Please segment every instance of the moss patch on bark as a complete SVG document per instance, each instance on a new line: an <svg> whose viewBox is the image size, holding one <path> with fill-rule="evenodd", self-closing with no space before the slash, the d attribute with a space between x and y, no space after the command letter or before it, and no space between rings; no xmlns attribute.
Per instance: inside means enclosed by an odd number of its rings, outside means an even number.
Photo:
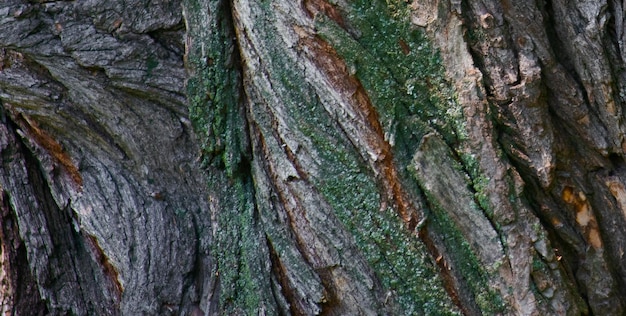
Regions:
<svg viewBox="0 0 626 316"><path fill-rule="evenodd" d="M442 64L437 52L429 42L423 32L410 23L407 4L403 2L353 1L345 12L346 25L340 25L326 17L318 17L316 26L319 34L333 45L365 88L380 116L386 138L392 145L395 161L400 166L407 166L423 136L432 132L440 134L447 144L453 149L467 139L461 107L457 104L454 91L446 81ZM479 307L484 313L502 313L504 304L498 293L489 288L487 270L483 269L478 259L444 210L439 207L436 198L425 193L430 207L426 212L430 218L429 228L441 235L446 248L455 250L450 259L460 268ZM458 166L467 176L467 185L476 189L475 197L483 212L490 216L489 206L481 189L485 187L487 178L478 172L472 157L458 157ZM407 186L413 188L415 195L421 194L419 186L405 168L400 168L399 172Z"/></svg>

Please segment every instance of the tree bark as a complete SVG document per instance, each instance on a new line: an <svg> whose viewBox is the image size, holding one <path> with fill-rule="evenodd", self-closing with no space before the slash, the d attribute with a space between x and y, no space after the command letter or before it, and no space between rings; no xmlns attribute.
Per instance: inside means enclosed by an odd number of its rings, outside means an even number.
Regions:
<svg viewBox="0 0 626 316"><path fill-rule="evenodd" d="M0 4L0 217L0 310L3 315L376 315L380 314L435 315L620 315L626 312L626 265L623 258L626 241L625 89L624 4L618 1L512 1L498 0L324 1L178 0L49 1L6 0Z"/></svg>

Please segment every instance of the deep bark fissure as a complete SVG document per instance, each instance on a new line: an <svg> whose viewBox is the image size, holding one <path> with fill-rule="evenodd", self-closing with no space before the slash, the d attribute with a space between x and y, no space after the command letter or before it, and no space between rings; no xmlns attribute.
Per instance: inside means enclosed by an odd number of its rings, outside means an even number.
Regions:
<svg viewBox="0 0 626 316"><path fill-rule="evenodd" d="M120 154L123 160L127 160L131 158L129 150L122 147L115 138L112 133L108 131L103 125L98 122L97 118L96 118L89 114L78 110L74 110L71 106L66 106L64 109L70 113L73 119L80 120L84 120L91 130L102 139L102 141Z"/></svg>
<svg viewBox="0 0 626 316"><path fill-rule="evenodd" d="M456 266L458 264L462 264L455 262L455 257L450 255L451 249L447 247L441 237L444 232L436 230L433 228L429 229L428 221L432 221L432 213L437 206L438 201L433 201L424 193L426 189L420 186L418 190L422 201L425 201L425 219L423 225L416 234L426 246L433 261L438 268L443 281L445 290L447 291L455 305L466 315L481 314L480 309L476 302L476 297L477 293L473 293L466 282L468 282ZM479 204L476 194L477 192L471 183L465 183L466 187L472 195L475 204L487 219L494 231L500 233L501 231L492 216L488 216L486 210ZM458 154L455 148L448 143L446 143L452 156L455 161L462 169L463 174L472 182L468 167ZM506 245L500 238L499 241L506 252Z"/></svg>
<svg viewBox="0 0 626 316"><path fill-rule="evenodd" d="M301 309L298 303L297 296L293 292L293 288L289 285L289 281L284 267L275 249L272 244L270 237L266 235L266 240L267 246L269 250L270 256L270 260L272 271L278 282L281 287L281 294L286 300L289 304L289 310L292 315L306 315L305 311ZM275 297L277 295L274 293Z"/></svg>
<svg viewBox="0 0 626 316"><path fill-rule="evenodd" d="M611 61L609 65L612 74L615 78L610 84L614 94L611 96L617 103L626 104L626 66L625 61L622 57L625 53L620 45L620 41L626 45L623 40L619 39L624 35L617 34L616 19L622 19L621 33L625 33L623 22L623 13L620 17L617 13L618 8L615 7L614 1L609 1L609 6L608 13L609 17L606 23L605 30L602 43L604 44L604 51ZM620 116L619 121L624 122L626 113L624 113L624 109L617 109ZM625 156L622 152L621 157Z"/></svg>
<svg viewBox="0 0 626 316"><path fill-rule="evenodd" d="M204 285L202 282L202 276L211 273L211 271L207 272L204 270L208 269L204 265L205 263L202 259L202 251L200 243L200 229L196 218L197 214L192 214L191 217L193 233L193 257L194 257L192 270L184 277L183 295L181 297L181 301L178 305L183 306L183 299L192 295L197 296L197 293L190 293L190 290L193 286L197 292L202 292ZM195 297L191 302L200 308L200 297ZM206 300L211 303L211 296Z"/></svg>
<svg viewBox="0 0 626 316"><path fill-rule="evenodd" d="M76 239L75 233L71 228L71 221L67 215L66 210L62 209L57 205L52 196L44 175L42 174L40 162L32 152L28 150L26 145L19 140L20 136L16 134L14 136L18 141L18 148L24 148L20 151L24 154L26 168L30 184L35 194L35 198L41 207L38 211L43 213L52 243L51 255L44 275L46 279L40 286L48 286L52 287L63 278L65 282L80 284L81 282L76 260L72 259L81 255L85 257L86 253L79 253L74 242ZM57 260L64 265L69 264L68 270L59 275L51 275L49 270L52 262ZM89 309L88 301L86 300L83 292L76 293L78 300L74 300L79 310L85 311ZM79 313L77 310L72 313Z"/></svg>
<svg viewBox="0 0 626 316"><path fill-rule="evenodd" d="M298 231L297 219L295 218L300 216L305 217L305 207L299 200L295 201L295 206L293 210L288 210L282 205L287 205L291 204L287 200L290 195L291 191L288 183L292 181L303 181L310 184L308 175L304 172L291 149L285 144L276 130L272 130L272 136L276 138L283 149L286 155L297 171L300 179L287 179L287 183L283 183L284 187L281 190L276 183L272 183L271 192L275 192L280 204L271 206L282 209L289 221L289 232L292 233L296 249L302 256L308 265L314 268L315 272L320 279L325 291L324 301L317 304L320 308L320 315L334 315L334 310L338 307L340 301L333 288L333 284L332 277L327 273L323 267L315 267L320 258L311 258L312 254L307 249L307 244L305 238L294 232ZM281 293L286 300L290 303L290 310L293 315L307 315L306 311L301 307L298 301L298 293L293 293L293 288L290 284L284 267L271 241L270 237L266 235L274 275L276 276L282 288ZM256 142L260 144L262 153L270 153L260 130L254 133L258 136ZM274 166L266 166L269 174L276 177L276 170L272 170ZM271 117L272 125L277 124L273 115ZM312 193L319 194L312 185Z"/></svg>
<svg viewBox="0 0 626 316"><path fill-rule="evenodd" d="M260 214L257 206L255 189L251 179L252 169L250 159L252 159L252 145L249 139L254 136L248 122L249 106L245 99L246 92L244 86L243 65L241 61L241 50L236 30L234 13L231 0L221 0L214 6L215 12L210 12L214 17L217 28L215 36L219 37L229 49L225 58L223 67L230 72L230 76L236 76L235 89L235 95L223 97L233 98L236 109L222 109L223 113L219 112L214 114L222 117L227 122L223 129L242 129L241 137L246 139L230 139L231 142L238 142L235 144L217 144L224 147L216 152L203 154L208 163L215 165L219 170L226 173L231 183L239 182L242 188L252 200L248 201L253 208L250 220L252 227L228 227L218 228L218 234L221 229L231 230L242 229L246 232L258 232L260 223ZM224 278L219 277L221 270L234 268L222 266L221 262L226 258L219 258L223 255L217 247L212 247L217 251L215 269L217 278L213 293L216 304L211 304L211 308L222 311L233 310L240 306L230 305L240 299L235 296L224 302L222 292ZM224 244L219 246L227 248L234 247L238 250L236 254L237 258L237 264L235 274L237 279L249 277L243 270L244 265L251 263L251 259L264 260L264 258L249 258L243 253L240 245L232 245ZM234 225L225 221L229 219L219 219L227 214L217 214L219 225ZM248 243L253 242L247 239L253 236L245 236L239 233L237 237L241 242ZM234 116L241 120L241 126L230 126L235 120ZM206 64L211 67L218 61L207 59ZM260 247L267 247L267 242L259 242ZM244 147L240 148L228 148L228 146L239 147L243 141ZM221 133L224 131L214 130L211 133ZM238 241L230 240L221 242L231 243ZM225 135L214 135L219 138ZM244 205L247 201L241 201ZM215 128L211 126L207 128Z"/></svg>
<svg viewBox="0 0 626 316"><path fill-rule="evenodd" d="M462 24L465 31L463 34L465 42L468 48L467 50L472 58L475 67L482 73L481 80L481 84L485 87L485 91L488 97L494 97L494 93L492 89L493 83L492 79L487 74L485 70L486 66L484 58L475 46L480 44L480 41L484 40L485 35L483 34L481 29L477 26L473 16L471 15L473 12L468 1L472 0L462 0L460 4L461 6L461 18L463 22Z"/></svg>
<svg viewBox="0 0 626 316"><path fill-rule="evenodd" d="M451 271L444 256L446 248L438 237L437 232L431 232L426 225L420 230L418 236L427 248L435 264L439 268L439 273L442 277L443 284L446 291L456 306L462 311L464 315L472 315L478 313L479 309L472 297L471 293L464 284L458 284L461 279ZM424 195L424 200L428 201L425 196Z"/></svg>
<svg viewBox="0 0 626 316"><path fill-rule="evenodd" d="M166 29L159 29L145 33L150 37L157 43L166 50L176 56L183 56L185 49L183 43L179 43L171 40L171 33L183 32L185 28L184 21L181 20L178 24L170 27Z"/></svg>
<svg viewBox="0 0 626 316"><path fill-rule="evenodd" d="M3 267L8 274L2 282L7 282L8 288L12 293L11 297L5 297L3 303L10 305L5 307L13 306L12 313L18 315L36 315L40 316L47 315L49 312L44 299L40 297L38 290L37 280L31 272L27 256L27 250L21 238L17 221L17 215L10 204L10 197L3 189L0 193L1 222L0 241L3 245L1 254L8 262L3 263ZM12 299L12 301L6 301L6 299Z"/></svg>
<svg viewBox="0 0 626 316"><path fill-rule="evenodd" d="M545 0L545 4L544 27L549 44L549 48L554 56L554 61L563 66L565 72L576 84L576 88L582 95L585 107L596 116L598 116L597 110L591 104L588 93L582 80L573 63L571 56L569 56L555 25L556 21L554 21L555 13L553 6L553 0ZM543 65L542 70L546 68L546 66L553 67L552 65ZM603 124L601 128L605 128ZM555 119L559 118L557 115Z"/></svg>
<svg viewBox="0 0 626 316"><path fill-rule="evenodd" d="M15 294L14 308L13 312L16 314L33 315L48 315L49 311L46 300L40 297L39 293L37 290L38 287L36 279L32 274L30 270L25 246L22 244L17 250L17 257L14 264L18 267L15 271L17 275L16 282L15 284L17 285Z"/></svg>
<svg viewBox="0 0 626 316"><path fill-rule="evenodd" d="M608 0L609 10L609 18L606 25L606 30L607 36L614 48L617 53L617 56L621 56L623 52L620 46L620 38L624 32L623 25L617 25L618 20L620 24L624 24L622 20L624 18L623 14L618 13L621 5L618 1L614 0ZM620 58L615 58L618 60ZM623 68L623 66L619 68Z"/></svg>
<svg viewBox="0 0 626 316"><path fill-rule="evenodd" d="M490 224L492 229L500 235L501 231L497 222L493 219L493 214L489 214L488 210L480 203L478 196L479 191L476 188L475 182L479 180L473 178L470 169L471 168L466 161L464 161L460 155L458 147L446 141L449 148L449 152L454 161L461 167L461 171L468 181L467 180L466 187L471 194L476 206L482 213L487 219ZM490 115L488 119L493 123L491 124L497 124L493 118ZM504 248L505 245L500 240L500 242ZM426 197L423 198L427 201ZM497 128L494 130L498 130Z"/></svg>
<svg viewBox="0 0 626 316"><path fill-rule="evenodd" d="M290 196L291 191L288 184L284 184L285 186L280 189L276 183L272 183L271 192L275 192L280 202L280 206L275 206L282 208L289 222L288 225L290 232L297 231L296 217L304 216L304 209L302 206L300 201L296 201L293 210L288 210L281 205L289 205L288 197ZM299 234L293 234L295 242L296 248L309 265L313 266L314 261L306 250L306 242ZM257 140L261 147L261 152L266 153L269 151L262 136L261 132L257 132L259 136ZM274 166L266 166L269 175L276 177L276 170L273 170ZM299 181L307 181L305 176ZM273 135L279 139L280 139L278 135ZM291 161L296 167L295 161ZM271 247L271 241L267 241L269 242Z"/></svg>
<svg viewBox="0 0 626 316"><path fill-rule="evenodd" d="M237 165L232 167L234 171L228 172L229 176L233 178L247 176L251 175L252 145L250 141L252 137L250 127L248 115L250 111L250 105L246 97L244 78L244 66L242 62L239 32L237 32L235 23L236 19L233 7L232 0L221 0L221 4L224 8L218 8L218 12L227 12L223 20L218 17L218 23L227 38L225 40L230 41L230 54L227 58L227 62L224 66L230 70L237 76L235 102L237 106L237 110L232 110L226 109L226 113L225 118L232 122L237 120L233 117L237 115L241 122L241 126L228 126L227 128L233 129L242 128L241 136L245 139L231 139L230 141L236 142L239 147L243 141L243 147L239 148L240 152L235 153L241 156L234 159L238 163L242 164L242 166ZM254 204L256 210L256 201Z"/></svg>

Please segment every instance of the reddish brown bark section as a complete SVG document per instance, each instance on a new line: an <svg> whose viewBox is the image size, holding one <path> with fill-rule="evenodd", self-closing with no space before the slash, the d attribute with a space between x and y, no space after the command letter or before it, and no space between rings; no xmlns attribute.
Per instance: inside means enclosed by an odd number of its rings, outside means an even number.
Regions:
<svg viewBox="0 0 626 316"><path fill-rule="evenodd" d="M93 255L103 271L104 276L108 278L112 294L116 296L117 302L119 302L124 291L123 287L119 280L119 274L116 267L111 263L106 255L100 246L96 237L91 235L86 234L86 240Z"/></svg>
<svg viewBox="0 0 626 316"><path fill-rule="evenodd" d="M400 181L390 145L385 139L383 129L380 122L378 114L361 82L353 75L349 73L347 65L331 45L320 37L309 33L302 28L295 26L296 31L300 37L300 45L317 67L325 73L327 79L336 90L341 92L350 102L354 110L362 121L360 127L365 131L359 141L366 141L366 144L355 144L355 146L364 146L369 148L377 154L373 166L384 192L382 209L389 206L395 209L409 231L414 232L424 243L439 268L446 290L455 304L468 315L468 309L461 303L457 292L455 278L452 274L443 254L438 247L425 227L419 227L420 231L415 231L419 222L423 219L422 211L414 205L414 198L408 194ZM398 43L405 54L411 53L408 46L402 39ZM339 18L330 15L328 16L342 26L343 21ZM330 14L339 14L334 11Z"/></svg>
<svg viewBox="0 0 626 316"><path fill-rule="evenodd" d="M359 115L360 122L359 126L364 134L358 136L365 136L360 140L366 142L365 146L375 153L377 157L363 157L368 160L373 158L375 170L380 180L386 194L386 202L396 209L409 230L413 231L422 217L421 213L415 206L399 180L390 145L384 138L383 128L380 123L377 111L372 104L367 93L357 78L350 74L344 60L340 58L334 48L328 43L318 36L307 33L304 29L298 27L297 31L300 36L300 43L310 55L310 59L315 63L317 67L325 73L327 78L336 90L340 92L350 101L355 113ZM380 208L386 208L385 204Z"/></svg>
<svg viewBox="0 0 626 316"><path fill-rule="evenodd" d="M307 12L311 18L315 18L319 14L323 14L328 17L342 27L345 27L345 22L341 13L337 7L323 0L305 0L304 3L305 12Z"/></svg>
<svg viewBox="0 0 626 316"><path fill-rule="evenodd" d="M58 141L57 141L42 129L38 125L34 120L32 120L22 113L14 114L15 123L27 132L30 138L35 140L35 142L47 151L57 164L62 167L78 188L82 187L83 182L82 177L77 167L74 163L71 158Z"/></svg>

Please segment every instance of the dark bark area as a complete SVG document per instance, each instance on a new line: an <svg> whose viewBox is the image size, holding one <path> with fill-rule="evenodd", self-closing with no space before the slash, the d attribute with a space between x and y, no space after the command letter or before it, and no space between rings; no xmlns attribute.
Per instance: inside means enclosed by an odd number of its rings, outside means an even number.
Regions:
<svg viewBox="0 0 626 316"><path fill-rule="evenodd" d="M26 249L18 233L17 222L13 213L7 200L7 196L2 196L2 231L0 236L3 242L2 246L2 265L4 268L2 276L3 283L2 292L2 313L11 315L13 313L20 315L25 314L44 315L48 312L44 301L39 298L37 284L30 271L26 254Z"/></svg>
<svg viewBox="0 0 626 316"><path fill-rule="evenodd" d="M279 315L377 315L381 314L474 315L622 315L626 308L626 232L625 97L626 93L624 4L618 1L457 1L321 1L184 0L180 1L41 1L7 0L0 3L0 312L9 315Z"/></svg>

